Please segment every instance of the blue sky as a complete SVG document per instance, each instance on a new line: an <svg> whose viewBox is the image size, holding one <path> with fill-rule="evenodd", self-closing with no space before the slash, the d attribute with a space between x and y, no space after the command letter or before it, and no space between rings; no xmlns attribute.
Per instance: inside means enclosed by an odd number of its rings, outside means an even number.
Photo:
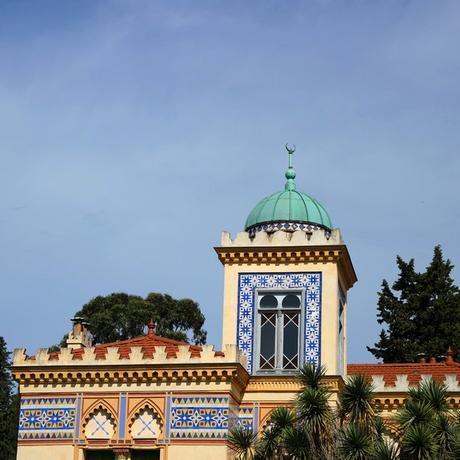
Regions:
<svg viewBox="0 0 460 460"><path fill-rule="evenodd" d="M308 1L190 1L112 0L44 1L1 0L0 7L0 259L1 311L0 332L11 347L25 346L29 352L56 343L69 328L71 315L92 296L122 291L143 295L153 290L198 300L206 316L209 341L220 347L223 271L213 250L223 229L236 233L242 229L247 214L260 198L283 187L286 159L283 144L296 143L297 187L318 199L329 212L335 225L341 228L359 279L349 296L349 362L373 360L364 347L377 340L376 301L381 279L395 277L395 256L414 257L420 270L429 262L434 244L440 243L446 255L460 266L459 226L460 68L460 3L454 0ZM460 284L459 269L454 274Z"/></svg>

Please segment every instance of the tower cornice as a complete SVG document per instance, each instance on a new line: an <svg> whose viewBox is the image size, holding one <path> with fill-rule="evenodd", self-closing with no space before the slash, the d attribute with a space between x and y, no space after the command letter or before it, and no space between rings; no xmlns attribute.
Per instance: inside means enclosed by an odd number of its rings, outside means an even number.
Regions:
<svg viewBox="0 0 460 460"><path fill-rule="evenodd" d="M287 264L293 266L311 263L336 263L338 266L347 289L351 288L357 280L356 274L347 248L345 244L340 245L290 246L263 246L229 247L214 247L219 259L223 265L244 265Z"/></svg>

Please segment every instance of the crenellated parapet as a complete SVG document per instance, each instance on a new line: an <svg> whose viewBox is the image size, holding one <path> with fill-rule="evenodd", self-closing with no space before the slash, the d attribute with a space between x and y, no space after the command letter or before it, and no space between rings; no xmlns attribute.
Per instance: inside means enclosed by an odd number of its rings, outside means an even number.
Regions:
<svg viewBox="0 0 460 460"><path fill-rule="evenodd" d="M348 374L361 374L367 377L372 383L374 390L376 407L380 410L388 412L396 411L402 407L407 399L409 390L426 381L433 380L445 386L449 393L448 402L452 408L460 408L460 364L448 358L445 362L421 363L372 364L352 364L348 365Z"/></svg>
<svg viewBox="0 0 460 460"><path fill-rule="evenodd" d="M277 231L270 233L263 231L257 232L253 238L248 231L239 232L236 237L232 240L230 233L226 231L221 232L221 247L253 247L276 246L325 246L344 245L340 229L336 228L329 232L319 229L311 231L296 230L292 232L286 231Z"/></svg>
<svg viewBox="0 0 460 460"><path fill-rule="evenodd" d="M330 263L337 264L340 270L341 276L347 289L351 288L357 279L347 248L342 239L340 229L333 229L330 234L321 230L309 232L299 230L292 232L278 231L273 233L259 232L251 239L248 232L239 232L233 241L228 232L222 232L221 246L215 248L219 259L224 266L239 265L265 265L282 264L290 267L295 271L297 267L309 264L326 264Z"/></svg>
<svg viewBox="0 0 460 460"><path fill-rule="evenodd" d="M246 368L246 357L233 343L225 346L224 352L216 352L213 345L207 345L200 347L199 353L188 345L178 345L175 352L171 354L170 347L157 345L151 356L147 355L142 346L132 346L122 355L118 346L107 346L103 355L99 354L97 347L82 348L78 354L73 349L67 348L62 348L57 352L50 352L48 348L40 348L35 356L27 357L25 348L15 349L13 353L13 368L24 367L45 367L68 366L82 367L89 366L122 366L151 365L204 364L208 365L217 364L239 364Z"/></svg>
<svg viewBox="0 0 460 460"><path fill-rule="evenodd" d="M12 370L15 378L23 388L57 386L64 388L68 385L77 386L82 388L86 385L110 386L114 384L130 387L142 385L159 385L165 388L179 384L196 386L202 384L226 385L237 399L245 387L248 379L246 356L233 345L227 345L223 351L215 351L213 346L207 345L201 347L165 340L165 344L152 346L152 341L161 341L157 336L144 336L140 341L143 345L133 345L131 341L119 342L119 346L110 346L98 345L94 347L76 349L62 348L57 352L51 352L45 348L39 349L35 356L28 357L24 349L14 349Z"/></svg>

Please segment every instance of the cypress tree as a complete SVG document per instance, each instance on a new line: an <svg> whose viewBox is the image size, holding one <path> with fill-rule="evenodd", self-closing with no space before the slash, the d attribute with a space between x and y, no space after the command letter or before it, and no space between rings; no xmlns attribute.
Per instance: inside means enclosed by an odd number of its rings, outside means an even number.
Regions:
<svg viewBox="0 0 460 460"><path fill-rule="evenodd" d="M407 263L398 256L397 263L399 270L398 278L391 287L387 281L383 280L381 289L379 293L377 321L384 326L380 334L379 340L374 347L366 347L374 356L386 362L414 362L421 353L431 356L437 357L445 354L449 346L460 352L460 296L458 287L454 283L451 274L454 265L448 260L444 260L441 247L437 245L434 249L433 259L424 272L420 273L415 271L413 258Z"/></svg>
<svg viewBox="0 0 460 460"><path fill-rule="evenodd" d="M7 349L4 339L0 336L0 458L6 460L14 460L16 457L17 433L19 409L19 398L17 394L13 394L14 384L11 376L10 369L11 365L10 360L10 354Z"/></svg>

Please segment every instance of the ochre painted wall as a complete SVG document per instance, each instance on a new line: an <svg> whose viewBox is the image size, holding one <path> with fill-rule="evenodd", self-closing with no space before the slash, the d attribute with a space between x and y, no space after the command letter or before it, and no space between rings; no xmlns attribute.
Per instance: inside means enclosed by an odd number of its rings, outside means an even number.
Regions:
<svg viewBox="0 0 460 460"><path fill-rule="evenodd" d="M46 444L41 446L30 446L20 445L18 446L17 459L20 460L74 460L74 447L71 445L60 445L54 444L51 446Z"/></svg>

